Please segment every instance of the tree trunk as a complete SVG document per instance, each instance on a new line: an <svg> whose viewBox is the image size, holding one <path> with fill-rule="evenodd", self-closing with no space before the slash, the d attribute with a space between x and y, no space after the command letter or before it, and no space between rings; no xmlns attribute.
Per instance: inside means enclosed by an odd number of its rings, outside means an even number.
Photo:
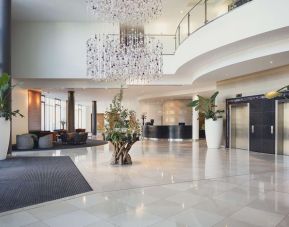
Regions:
<svg viewBox="0 0 289 227"><path fill-rule="evenodd" d="M114 165L119 165L117 164L124 165L131 165L132 163L131 157L129 154L129 152L131 148L134 143L135 142L112 142L112 143L114 147L114 151L112 155L111 164Z"/></svg>

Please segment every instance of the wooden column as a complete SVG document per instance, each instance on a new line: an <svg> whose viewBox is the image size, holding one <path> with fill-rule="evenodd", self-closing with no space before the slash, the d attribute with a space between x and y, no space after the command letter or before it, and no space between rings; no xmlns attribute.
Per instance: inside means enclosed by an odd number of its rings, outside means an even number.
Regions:
<svg viewBox="0 0 289 227"><path fill-rule="evenodd" d="M75 100L74 91L68 91L68 106L67 111L68 109L67 118L68 118L67 121L67 126L68 132L74 132L75 130Z"/></svg>
<svg viewBox="0 0 289 227"><path fill-rule="evenodd" d="M7 74L11 75L11 0L0 0L0 75L4 72L9 73ZM11 154L12 147L11 144L11 135L10 137L10 144L9 148L8 153ZM11 94L10 96L10 109L11 107ZM12 127L12 122L11 125Z"/></svg>
<svg viewBox="0 0 289 227"><path fill-rule="evenodd" d="M28 121L28 131L40 131L41 129L41 92L37 91L29 90L28 93L28 117L27 115Z"/></svg>
<svg viewBox="0 0 289 227"><path fill-rule="evenodd" d="M91 125L91 129L92 135L96 136L97 134L97 101L92 101L92 116Z"/></svg>

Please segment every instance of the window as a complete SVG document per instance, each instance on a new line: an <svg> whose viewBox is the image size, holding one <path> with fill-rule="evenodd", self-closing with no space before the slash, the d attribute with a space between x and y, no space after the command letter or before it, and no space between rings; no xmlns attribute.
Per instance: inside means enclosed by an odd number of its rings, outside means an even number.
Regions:
<svg viewBox="0 0 289 227"><path fill-rule="evenodd" d="M42 94L41 101L41 130L47 131L51 131L64 128L60 121L62 121L66 122L66 101L63 101L59 99L54 99L46 97ZM66 125L64 125L65 129Z"/></svg>
<svg viewBox="0 0 289 227"><path fill-rule="evenodd" d="M52 131L62 129L66 129L67 127L67 102L59 99L53 99L42 95L41 100L41 130L46 131ZM75 106L75 126L76 130L77 128L86 129L86 120L87 108L82 105L78 104L76 105ZM65 122L65 124L64 125L60 122Z"/></svg>
<svg viewBox="0 0 289 227"><path fill-rule="evenodd" d="M86 107L82 105L79 104L75 106L75 128L78 129L86 129Z"/></svg>

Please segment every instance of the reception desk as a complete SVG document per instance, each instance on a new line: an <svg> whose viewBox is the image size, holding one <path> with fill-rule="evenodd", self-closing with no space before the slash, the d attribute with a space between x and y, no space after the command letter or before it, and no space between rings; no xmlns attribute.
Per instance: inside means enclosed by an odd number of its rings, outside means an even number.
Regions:
<svg viewBox="0 0 289 227"><path fill-rule="evenodd" d="M190 125L173 125L161 126L157 126L145 125L143 129L143 134L144 138L149 139L159 140L163 139L170 140L191 140L192 138L192 126Z"/></svg>

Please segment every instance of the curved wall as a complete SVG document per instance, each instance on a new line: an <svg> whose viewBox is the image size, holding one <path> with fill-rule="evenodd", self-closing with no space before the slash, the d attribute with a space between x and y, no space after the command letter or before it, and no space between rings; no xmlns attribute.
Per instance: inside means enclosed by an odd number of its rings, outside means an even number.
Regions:
<svg viewBox="0 0 289 227"><path fill-rule="evenodd" d="M181 44L174 56L165 56L164 61L164 74L175 74L180 67L193 59L210 52L213 54L213 51L231 44L271 31L289 26L288 10L289 6L289 1L285 0L253 0L253 1L242 6L215 20L211 22L194 33Z"/></svg>

